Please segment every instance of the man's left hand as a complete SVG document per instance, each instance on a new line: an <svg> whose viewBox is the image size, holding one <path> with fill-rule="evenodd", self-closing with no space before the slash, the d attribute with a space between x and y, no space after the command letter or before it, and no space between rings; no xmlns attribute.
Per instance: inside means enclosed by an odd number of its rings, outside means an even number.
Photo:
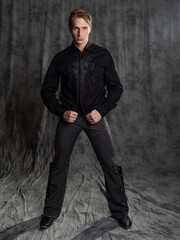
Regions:
<svg viewBox="0 0 180 240"><path fill-rule="evenodd" d="M86 114L86 119L92 124L94 124L98 122L98 120L99 122L101 118L101 114L96 110L92 110L94 111L91 111L91 113Z"/></svg>

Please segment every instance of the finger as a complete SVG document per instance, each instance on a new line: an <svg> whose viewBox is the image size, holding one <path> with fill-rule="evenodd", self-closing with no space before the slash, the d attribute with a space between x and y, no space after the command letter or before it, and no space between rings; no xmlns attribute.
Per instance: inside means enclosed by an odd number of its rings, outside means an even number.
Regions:
<svg viewBox="0 0 180 240"><path fill-rule="evenodd" d="M65 121L70 122L74 122L77 118L78 117L73 117L65 116L63 117Z"/></svg>
<svg viewBox="0 0 180 240"><path fill-rule="evenodd" d="M92 119L89 117L87 117L88 122L90 120Z"/></svg>
<svg viewBox="0 0 180 240"><path fill-rule="evenodd" d="M93 119L94 117L94 115L93 114L89 114L89 118Z"/></svg>
<svg viewBox="0 0 180 240"><path fill-rule="evenodd" d="M68 122L71 123L75 122L75 120L73 119L68 119Z"/></svg>
<svg viewBox="0 0 180 240"><path fill-rule="evenodd" d="M90 122L94 121L94 119L90 118L87 120Z"/></svg>
<svg viewBox="0 0 180 240"><path fill-rule="evenodd" d="M95 122L92 118L89 122L91 123Z"/></svg>
<svg viewBox="0 0 180 240"><path fill-rule="evenodd" d="M70 115L73 116L78 116L78 113L74 111L70 111Z"/></svg>
<svg viewBox="0 0 180 240"><path fill-rule="evenodd" d="M75 122L75 120L69 120L69 123L71 123Z"/></svg>
<svg viewBox="0 0 180 240"><path fill-rule="evenodd" d="M92 123L94 124L100 121L100 118L97 118L93 120Z"/></svg>
<svg viewBox="0 0 180 240"><path fill-rule="evenodd" d="M69 117L69 121L73 122L77 120L76 119L70 118Z"/></svg>
<svg viewBox="0 0 180 240"><path fill-rule="evenodd" d="M69 119L73 119L76 120L78 118L75 116L69 116Z"/></svg>
<svg viewBox="0 0 180 240"><path fill-rule="evenodd" d="M64 115L63 118L63 119L67 121L68 120L68 116Z"/></svg>
<svg viewBox="0 0 180 240"><path fill-rule="evenodd" d="M70 114L69 118L76 119L77 119L77 116L71 115Z"/></svg>
<svg viewBox="0 0 180 240"><path fill-rule="evenodd" d="M90 115L86 115L86 117L89 121L91 118L91 116Z"/></svg>

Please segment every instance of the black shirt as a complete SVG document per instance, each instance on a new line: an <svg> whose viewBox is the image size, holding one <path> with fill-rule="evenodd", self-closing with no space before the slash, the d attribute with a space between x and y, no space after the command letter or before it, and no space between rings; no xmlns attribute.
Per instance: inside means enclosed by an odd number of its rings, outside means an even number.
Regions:
<svg viewBox="0 0 180 240"><path fill-rule="evenodd" d="M70 110L83 113L85 115L95 109L100 113L102 117L115 107L123 91L123 88L118 76L111 53L105 48L99 46L89 41L82 52L78 49L73 42L70 46L61 51L55 55L51 62L42 85L41 94L44 103L50 112L60 117L62 117L66 110ZM58 100L56 97L56 93L58 89L59 81L60 83L60 95Z"/></svg>

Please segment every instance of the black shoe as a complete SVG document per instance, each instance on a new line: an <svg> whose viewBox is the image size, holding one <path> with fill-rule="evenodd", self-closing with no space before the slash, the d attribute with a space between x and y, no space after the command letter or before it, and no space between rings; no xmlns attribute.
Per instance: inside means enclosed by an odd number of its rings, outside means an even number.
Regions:
<svg viewBox="0 0 180 240"><path fill-rule="evenodd" d="M131 227L132 223L132 222L129 217L128 215L126 216L125 216L121 218L116 218L116 219L121 227L127 229Z"/></svg>
<svg viewBox="0 0 180 240"><path fill-rule="evenodd" d="M45 216L43 215L40 222L40 229L46 229L51 226L54 221L54 218L53 217Z"/></svg>

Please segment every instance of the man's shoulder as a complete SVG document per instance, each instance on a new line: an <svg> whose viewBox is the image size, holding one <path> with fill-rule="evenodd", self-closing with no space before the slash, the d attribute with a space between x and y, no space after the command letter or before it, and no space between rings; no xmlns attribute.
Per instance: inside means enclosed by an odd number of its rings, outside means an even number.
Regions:
<svg viewBox="0 0 180 240"><path fill-rule="evenodd" d="M56 64L57 62L59 64L60 63L66 59L67 57L68 55L69 57L70 51L70 46L67 47L61 50L54 55L52 59L52 62Z"/></svg>
<svg viewBox="0 0 180 240"><path fill-rule="evenodd" d="M64 56L64 55L69 53L71 46L69 46L65 48L56 53L54 57L60 57Z"/></svg>
<svg viewBox="0 0 180 240"><path fill-rule="evenodd" d="M108 51L108 49L106 47L102 46L99 45L94 43L93 41L92 43L92 48L104 51Z"/></svg>
<svg viewBox="0 0 180 240"><path fill-rule="evenodd" d="M94 51L98 51L102 52L107 55L111 55L110 50L104 46L101 46L97 44L93 43L92 44L92 48L90 48Z"/></svg>

